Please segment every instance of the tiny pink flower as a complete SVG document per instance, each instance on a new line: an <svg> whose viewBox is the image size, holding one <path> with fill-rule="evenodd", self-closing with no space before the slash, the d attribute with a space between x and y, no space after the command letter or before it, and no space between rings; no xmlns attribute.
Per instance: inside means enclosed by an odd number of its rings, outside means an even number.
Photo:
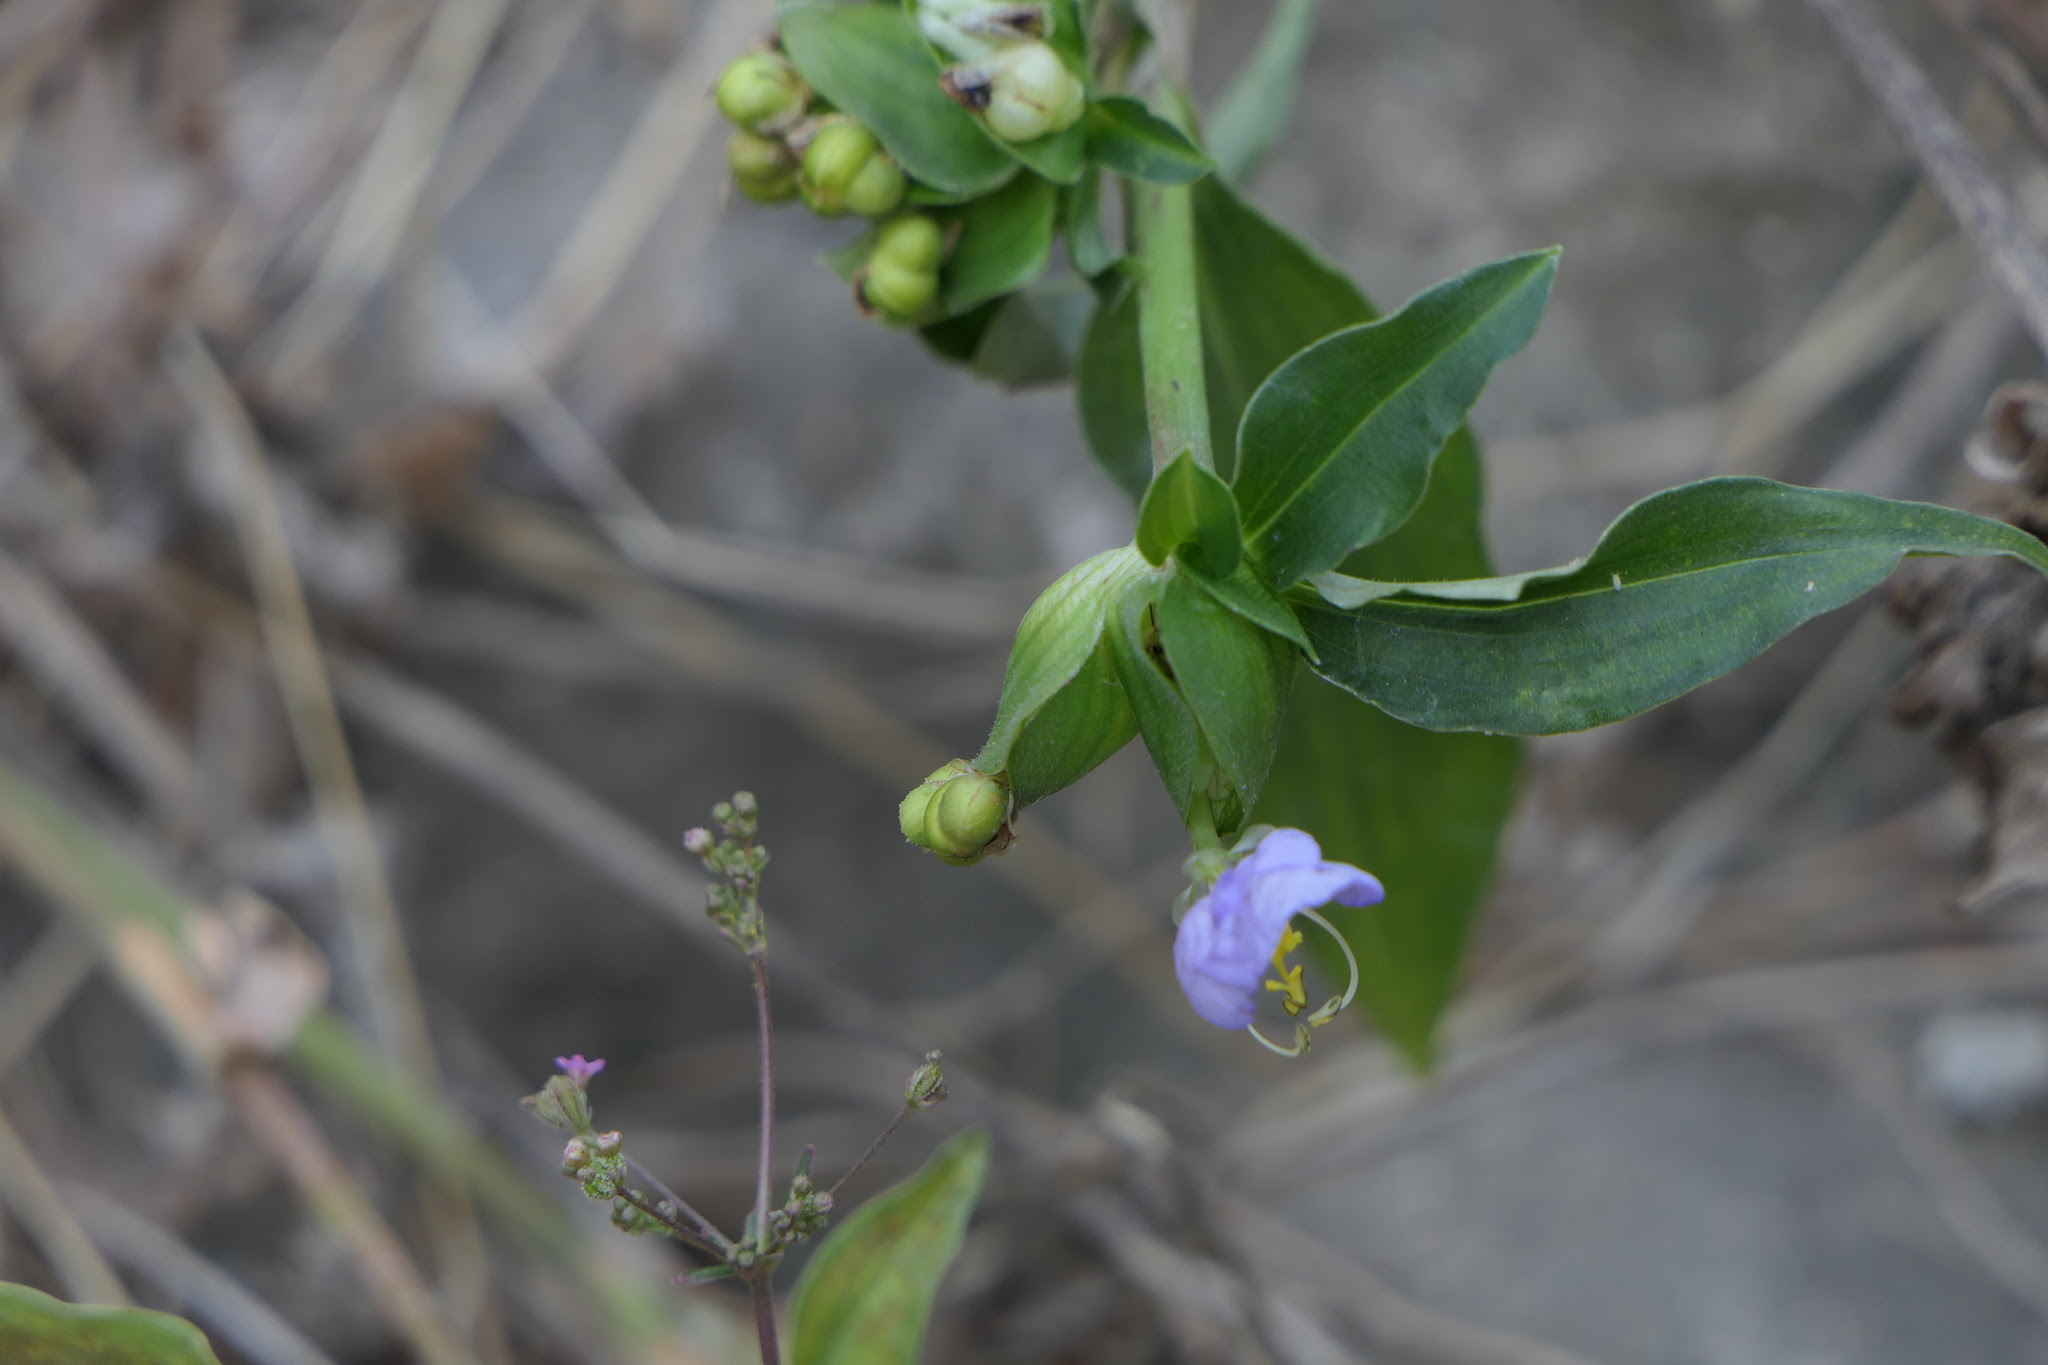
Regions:
<svg viewBox="0 0 2048 1365"><path fill-rule="evenodd" d="M603 1070L606 1064L603 1059L586 1060L580 1053L569 1056L555 1058L556 1065L561 1072L569 1077L579 1088L586 1088L591 1078Z"/></svg>

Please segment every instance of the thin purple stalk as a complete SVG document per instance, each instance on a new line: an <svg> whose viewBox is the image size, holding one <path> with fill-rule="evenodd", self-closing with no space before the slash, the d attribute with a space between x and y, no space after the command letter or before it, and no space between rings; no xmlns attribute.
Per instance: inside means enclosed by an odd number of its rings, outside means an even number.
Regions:
<svg viewBox="0 0 2048 1365"><path fill-rule="evenodd" d="M772 1050L772 1025L765 956L756 954L751 958L759 1026L760 1092L759 1147L755 1211L757 1248L765 1256L771 1244L769 1220L775 1081Z"/></svg>
<svg viewBox="0 0 2048 1365"><path fill-rule="evenodd" d="M772 1290L768 1271L757 1269L748 1279L753 1305L763 1365L780 1365L779 1345Z"/></svg>
<svg viewBox="0 0 2048 1365"><path fill-rule="evenodd" d="M914 1111L907 1103L868 1148L834 1184L827 1193L836 1198L839 1190L861 1170L890 1140Z"/></svg>
<svg viewBox="0 0 2048 1365"><path fill-rule="evenodd" d="M773 1240L769 1220L775 1083L772 1047L772 1021L765 953L757 951L751 955L759 1030L760 1090L759 1148L755 1213L756 1246L763 1261L747 1278L753 1301L762 1365L781 1365L772 1288L773 1265L766 1260Z"/></svg>
<svg viewBox="0 0 2048 1365"><path fill-rule="evenodd" d="M699 1239L707 1244L707 1248L723 1256L732 1249L733 1244L714 1225L656 1177L642 1164L628 1154L624 1156L629 1173L652 1192L657 1201L667 1203L694 1228ZM664 1219L665 1223L673 1223L671 1219Z"/></svg>

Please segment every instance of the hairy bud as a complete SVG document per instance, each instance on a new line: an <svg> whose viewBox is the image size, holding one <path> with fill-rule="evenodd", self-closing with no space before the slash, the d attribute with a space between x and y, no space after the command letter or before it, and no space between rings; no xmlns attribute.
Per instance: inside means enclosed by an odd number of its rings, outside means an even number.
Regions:
<svg viewBox="0 0 2048 1365"><path fill-rule="evenodd" d="M781 54L757 52L742 56L727 67L718 80L715 95L719 109L732 122L757 133L774 133L788 128L803 117L809 103L809 91L795 67Z"/></svg>

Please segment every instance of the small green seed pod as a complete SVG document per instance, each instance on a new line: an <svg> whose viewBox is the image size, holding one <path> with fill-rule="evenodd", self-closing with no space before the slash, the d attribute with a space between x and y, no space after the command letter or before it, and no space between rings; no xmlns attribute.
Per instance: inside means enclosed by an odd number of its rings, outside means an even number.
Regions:
<svg viewBox="0 0 2048 1365"><path fill-rule="evenodd" d="M845 192L879 149L872 133L862 125L847 119L834 119L818 129L802 155L802 186L806 202L822 216L840 216L846 212Z"/></svg>
<svg viewBox="0 0 2048 1365"><path fill-rule="evenodd" d="M1009 816L1009 786L1002 776L979 773L964 760L955 760L930 775L903 803L898 814L907 838L952 865L969 865L984 856L1001 834ZM921 810L922 818L913 830L912 816ZM922 804L916 803L920 793L927 794Z"/></svg>
<svg viewBox="0 0 2048 1365"><path fill-rule="evenodd" d="M890 219L878 228L870 259L871 264L885 261L897 267L921 273L936 273L944 254L944 235L936 220L927 215L912 213Z"/></svg>
<svg viewBox="0 0 2048 1365"><path fill-rule="evenodd" d="M797 159L783 142L742 130L734 132L727 144L727 160L737 188L750 199L769 204L785 202L797 196Z"/></svg>
<svg viewBox="0 0 2048 1365"><path fill-rule="evenodd" d="M939 281L936 271L922 271L906 268L886 259L872 259L858 282L859 297L867 307L893 321L911 321L925 313L937 296Z"/></svg>
<svg viewBox="0 0 2048 1365"><path fill-rule="evenodd" d="M845 117L827 121L815 132L803 154L801 186L805 201L822 216L835 217L850 211L864 217L881 217L893 212L901 202L908 184L903 172L866 127Z"/></svg>
<svg viewBox="0 0 2048 1365"><path fill-rule="evenodd" d="M861 217L880 218L892 213L902 202L907 188L907 178L893 159L878 149L855 176L845 190L844 201L848 210Z"/></svg>
<svg viewBox="0 0 2048 1365"><path fill-rule="evenodd" d="M899 804L899 826L906 840L918 844L923 830L926 811L936 791L936 784L950 776L953 770L950 764L933 774L908 793Z"/></svg>
<svg viewBox="0 0 2048 1365"><path fill-rule="evenodd" d="M786 58L777 53L757 52L743 55L728 66L718 80L715 96L720 111L732 122L758 133L773 133L790 127L804 115L811 96L800 74Z"/></svg>

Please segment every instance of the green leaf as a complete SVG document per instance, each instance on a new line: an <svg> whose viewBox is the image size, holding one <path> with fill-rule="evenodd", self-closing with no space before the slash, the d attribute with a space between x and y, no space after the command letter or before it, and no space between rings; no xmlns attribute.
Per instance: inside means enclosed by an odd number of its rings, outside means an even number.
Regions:
<svg viewBox="0 0 2048 1365"><path fill-rule="evenodd" d="M990 301L963 314L923 327L918 334L931 350L944 359L969 366L975 374L1015 390L1060 382L1072 375L1085 333L1096 306L1096 294L1086 282L1068 274L1038 281L1013 295Z"/></svg>
<svg viewBox="0 0 2048 1365"><path fill-rule="evenodd" d="M1259 42L1207 122L1207 140L1221 174L1234 182L1242 182L1278 143L1293 115L1300 76L1313 34L1318 0L1279 0Z"/></svg>
<svg viewBox="0 0 2048 1365"><path fill-rule="evenodd" d="M1020 175L1001 189L959 209L938 214L943 222L959 224L959 237L941 273L941 305L949 315L957 315L1030 284L1044 274L1049 261L1058 206L1058 189L1036 175Z"/></svg>
<svg viewBox="0 0 2048 1365"><path fill-rule="evenodd" d="M1155 607L1165 585L1162 575L1148 573L1127 585L1108 613L1106 634L1114 667L1150 756L1181 819L1186 820L1202 782L1207 745L1199 725L1170 673L1156 620ZM1228 820L1218 811L1218 824L1237 824L1237 811Z"/></svg>
<svg viewBox="0 0 2048 1365"><path fill-rule="evenodd" d="M1067 275L1034 283L1002 303L974 355L973 368L977 374L1013 389L1061 382L1071 375L1089 322L1097 305L1095 293L1084 280Z"/></svg>
<svg viewBox="0 0 2048 1365"><path fill-rule="evenodd" d="M168 1314L139 1309L69 1304L22 1285L0 1282L0 1359L11 1365L220 1365L203 1334L190 1323Z"/></svg>
<svg viewBox="0 0 2048 1365"><path fill-rule="evenodd" d="M1101 275L1116 263L1119 254L1109 242L1102 216L1101 198L1103 174L1099 169L1090 168L1078 183L1066 191L1063 207L1063 229L1066 235L1068 256L1075 270L1091 278Z"/></svg>
<svg viewBox="0 0 2048 1365"><path fill-rule="evenodd" d="M1030 170L1050 181L1072 186L1081 180L1088 166L1088 123L1085 117L1066 129L1022 143L1006 144L1008 152Z"/></svg>
<svg viewBox="0 0 2048 1365"><path fill-rule="evenodd" d="M1076 371L1076 395L1081 424L1092 454L1111 480L1135 502L1141 499L1151 479L1152 461L1149 429L1143 402L1142 358L1137 323L1137 290L1126 281L1095 313L1084 336Z"/></svg>
<svg viewBox="0 0 2048 1365"><path fill-rule="evenodd" d="M1304 670L1299 668L1275 764L1254 819L1308 830L1322 843L1326 856L1372 870L1388 888L1384 904L1357 911L1336 907L1327 913L1352 946L1361 966L1360 1004L1391 1042L1419 1069L1429 1066L1436 1023L1452 997L1475 915L1486 892L1500 834L1513 806L1523 742L1507 736L1433 733L1402 723ZM1489 571L1481 523L1483 480L1477 443L1462 429L1439 456L1422 506L1396 533L1346 559L1347 572L1389 579L1477 577ZM1345 970L1335 950L1312 934L1311 946L1334 972Z"/></svg>
<svg viewBox="0 0 2048 1365"><path fill-rule="evenodd" d="M978 120L945 95L939 84L942 68L910 18L895 5L819 3L782 4L778 11L778 26L785 51L814 89L835 106L866 124L911 177L948 194L981 195L1001 184L1016 172L1016 161L984 131Z"/></svg>
<svg viewBox="0 0 2048 1365"><path fill-rule="evenodd" d="M1019 804L1028 804L1075 781L1129 739L1135 721L1103 695L1114 671L1097 657L1106 619L1128 584L1145 575L1146 567L1134 548L1124 547L1087 559L1048 588L1022 618L1012 648L997 713L988 741L972 765L983 773L1009 772ZM1032 724L1045 712L1047 725Z"/></svg>
<svg viewBox="0 0 2048 1365"><path fill-rule="evenodd" d="M1360 970L1359 1003L1388 1039L1418 1068L1428 1068L1436 1025L1457 984L1472 922L1490 881L1500 834L1513 806L1520 770L1520 743L1512 738L1474 734L1434 734L1397 721L1301 668L1297 677L1274 767L1254 820L1308 830L1319 840L1325 857L1371 870L1388 889L1384 904L1359 909L1331 906L1324 911L1353 948ZM1336 954L1311 934L1311 945L1333 970L1344 970Z"/></svg>
<svg viewBox="0 0 2048 1365"><path fill-rule="evenodd" d="M1080 670L1048 702L1024 722L1008 750L1007 769L1016 806L1019 810L1076 782L1121 749L1137 732L1137 719L1121 687L1107 639L1100 641Z"/></svg>
<svg viewBox="0 0 2048 1365"><path fill-rule="evenodd" d="M1177 573L1164 584L1154 607L1159 637L1169 667L1216 761L1237 796L1239 812L1253 809L1272 765L1298 651L1230 610L1183 575ZM1219 828L1226 827L1219 812Z"/></svg>
<svg viewBox="0 0 2048 1365"><path fill-rule="evenodd" d="M791 1299L791 1365L917 1365L937 1287L955 1258L987 1173L989 1140L985 1130L965 1131L944 1145L916 1174L861 1206L824 1240L806 1267Z"/></svg>
<svg viewBox="0 0 2048 1365"><path fill-rule="evenodd" d="M1218 461L1234 460L1239 422L1256 389L1291 356L1330 333L1372 319L1374 310L1347 276L1287 231L1274 224L1222 180L1212 175L1191 187L1196 235L1198 276L1212 432ZM1218 468L1227 479L1233 469Z"/></svg>
<svg viewBox="0 0 2048 1365"><path fill-rule="evenodd" d="M1238 469L1233 485L1244 517L1246 544L1272 581L1283 586L1334 566L1354 549L1384 537L1405 521L1422 499L1433 460L1475 402L1496 367L1525 343L1539 321L1555 271L1557 252L1553 249L1490 263L1423 292L1394 315L1331 335L1289 360L1262 385L1246 411L1238 438Z"/></svg>
<svg viewBox="0 0 2048 1365"><path fill-rule="evenodd" d="M1148 563L1159 567L1182 545L1198 545L1204 563L1213 573L1226 576L1235 570L1243 555L1237 508L1230 489L1214 473L1200 466L1188 452L1182 452L1149 484L1138 513L1135 544Z"/></svg>
<svg viewBox="0 0 2048 1365"><path fill-rule="evenodd" d="M1107 96L1092 103L1085 118L1087 156L1093 162L1125 176L1168 185L1186 184L1203 177L1215 164L1176 127L1153 114L1141 101L1127 96Z"/></svg>
<svg viewBox="0 0 2048 1365"><path fill-rule="evenodd" d="M1299 649L1312 652L1312 647L1292 607L1267 584L1247 562L1241 560L1230 574L1219 576L1211 572L1198 546L1183 546L1176 558L1180 570L1220 604L1255 625L1294 644Z"/></svg>
<svg viewBox="0 0 2048 1365"><path fill-rule="evenodd" d="M1338 575L1326 591L1374 599L1344 610L1302 590L1295 600L1327 679L1403 720L1435 730L1546 734L1591 728L1644 711L1733 669L1809 618L1846 603L1883 580L1904 554L2008 555L2048 572L2048 547L2012 526L1944 507L1784 485L1761 479L1723 478L1669 490L1639 502L1614 523L1584 562L1507 578L1402 585L1395 595Z"/></svg>

